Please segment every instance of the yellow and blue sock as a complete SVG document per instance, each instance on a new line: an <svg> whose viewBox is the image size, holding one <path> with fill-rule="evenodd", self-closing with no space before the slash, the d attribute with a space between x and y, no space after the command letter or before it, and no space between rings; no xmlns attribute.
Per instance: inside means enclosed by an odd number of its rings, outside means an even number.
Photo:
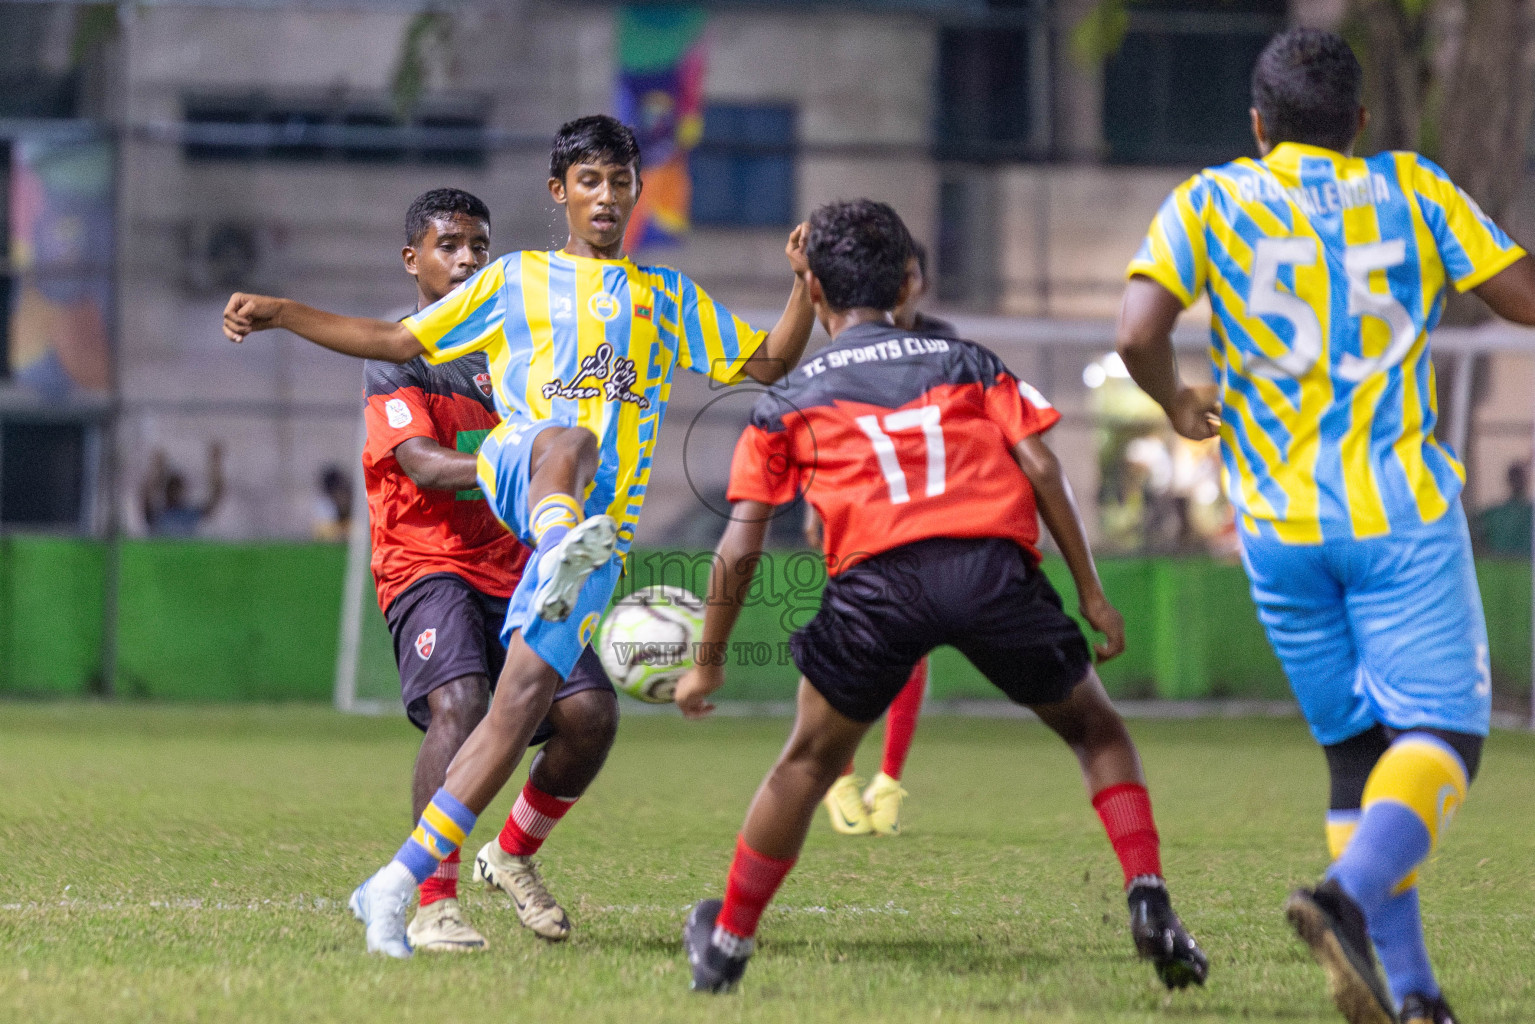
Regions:
<svg viewBox="0 0 1535 1024"><path fill-rule="evenodd" d="M1418 993L1432 998L1441 992L1426 949L1415 872L1401 882L1392 895L1368 922L1370 935L1388 980L1392 995L1398 1007L1409 993ZM1335 859L1341 856L1357 828L1361 814L1360 810L1329 811L1326 828L1329 851Z"/></svg>
<svg viewBox="0 0 1535 1024"><path fill-rule="evenodd" d="M416 827L394 858L412 873L418 885L432 875L444 859L461 846L474 826L477 816L444 788L440 788L424 811Z"/></svg>
<svg viewBox="0 0 1535 1024"><path fill-rule="evenodd" d="M531 511L529 518L531 532L537 553L549 550L559 543L583 518L582 505L570 494L554 493L539 501Z"/></svg>
<svg viewBox="0 0 1535 1024"><path fill-rule="evenodd" d="M1468 779L1464 763L1454 749L1440 738L1421 732L1407 732L1396 739L1377 762L1365 785L1360 820L1348 847L1327 872L1361 908L1371 920L1422 861L1428 857L1466 795Z"/></svg>

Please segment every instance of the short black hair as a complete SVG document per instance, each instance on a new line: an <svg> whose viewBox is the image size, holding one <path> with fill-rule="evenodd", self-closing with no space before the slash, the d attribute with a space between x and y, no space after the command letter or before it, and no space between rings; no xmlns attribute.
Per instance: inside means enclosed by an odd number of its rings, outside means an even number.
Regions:
<svg viewBox="0 0 1535 1024"><path fill-rule="evenodd" d="M886 203L863 199L830 203L817 209L810 217L806 253L810 268L820 283L828 305L839 310L862 308L889 310L896 305L912 252L912 239L900 216Z"/></svg>
<svg viewBox="0 0 1535 1024"><path fill-rule="evenodd" d="M564 181L567 170L574 164L598 160L623 165L633 163L637 172L640 168L641 156L639 144L632 130L617 119L607 115L589 115L567 122L560 127L553 141L550 159L549 177Z"/></svg>
<svg viewBox="0 0 1535 1024"><path fill-rule="evenodd" d="M1273 144L1288 141L1346 151L1356 135L1362 97L1363 71L1349 44L1338 34L1312 28L1292 28L1272 38L1260 55L1252 73L1252 103L1261 116L1268 139Z"/></svg>
<svg viewBox="0 0 1535 1024"><path fill-rule="evenodd" d="M461 214L482 220L490 227L490 212L486 204L474 195L458 188L438 188L423 193L412 202L406 214L406 234L407 244L413 246L418 245L433 221L440 218Z"/></svg>

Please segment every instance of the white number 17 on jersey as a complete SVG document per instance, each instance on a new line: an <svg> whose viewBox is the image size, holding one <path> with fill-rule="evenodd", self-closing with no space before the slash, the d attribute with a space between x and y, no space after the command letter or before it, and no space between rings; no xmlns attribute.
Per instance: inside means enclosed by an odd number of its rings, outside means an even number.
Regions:
<svg viewBox="0 0 1535 1024"><path fill-rule="evenodd" d="M931 497L944 494L946 481L945 450L940 407L929 405L890 413L883 418L883 431L879 417L872 415L858 416L855 421L870 440L889 490L891 504L907 503L910 499L906 478L889 434L920 428L926 444L926 496Z"/></svg>

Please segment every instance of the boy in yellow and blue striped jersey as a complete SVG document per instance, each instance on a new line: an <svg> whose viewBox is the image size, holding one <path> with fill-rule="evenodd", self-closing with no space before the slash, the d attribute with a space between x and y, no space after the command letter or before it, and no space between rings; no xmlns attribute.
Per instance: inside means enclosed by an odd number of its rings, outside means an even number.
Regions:
<svg viewBox="0 0 1535 1024"><path fill-rule="evenodd" d="M353 892L351 907L367 928L367 948L401 958L412 954L403 926L408 895L466 838L479 814L511 776L558 687L586 647L613 592L642 507L673 373L679 364L728 385L746 379L775 382L799 361L814 321L804 281L803 226L792 233L786 250L795 281L785 311L771 332L757 331L729 313L683 274L668 268L637 265L623 254L623 235L641 188L639 147L631 131L613 118L593 115L564 124L554 140L548 185L555 202L565 207L570 240L556 252L514 252L492 262L448 296L400 323L336 316L284 299L236 293L225 307L224 333L237 343L252 331L280 326L344 355L403 362L422 354L433 364L482 350L486 354L500 423L479 448L479 483L497 517L534 550L510 604L501 636L509 651L489 712L462 746L442 787L393 861Z"/></svg>
<svg viewBox="0 0 1535 1024"><path fill-rule="evenodd" d="M1498 314L1535 324L1535 264L1435 165L1413 152L1350 155L1364 121L1360 66L1345 41L1331 33L1295 28L1271 40L1253 70L1253 129L1260 155L1201 171L1169 195L1132 263L1121 314L1118 346L1134 379L1165 408L1177 431L1196 440L1219 434L1229 493L1260 618L1329 766L1332 792L1326 832L1334 861L1319 887L1295 892L1287 916L1327 970L1336 1004L1353 1024L1449 1024L1453 1019L1426 956L1417 899L1416 868L1436 845L1475 774L1491 711L1487 639L1459 492L1465 474L1455 454L1435 438L1435 385L1427 338L1444 308L1446 285L1475 290ZM1180 382L1169 336L1177 316L1203 294L1209 297L1216 385L1192 388ZM1374 952L1384 964L1390 990L1381 983Z"/></svg>

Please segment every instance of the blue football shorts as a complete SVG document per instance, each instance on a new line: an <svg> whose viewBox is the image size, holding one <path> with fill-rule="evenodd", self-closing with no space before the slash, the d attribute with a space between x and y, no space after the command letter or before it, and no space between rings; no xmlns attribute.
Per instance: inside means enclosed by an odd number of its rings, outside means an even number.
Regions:
<svg viewBox="0 0 1535 1024"><path fill-rule="evenodd" d="M609 562L595 570L586 582L568 619L557 623L540 618L532 610L533 597L542 579L537 558L530 558L509 603L499 639L508 648L514 635L521 631L523 641L564 679L568 677L593 636L621 576L622 556L617 553ZM536 436L549 427L568 425L549 421L506 421L485 437L478 454L478 475L482 491L494 515L529 547L533 549L527 497L530 481L531 453ZM604 510L591 508L600 499L589 499L584 511L588 517Z"/></svg>
<svg viewBox="0 0 1535 1024"><path fill-rule="evenodd" d="M1458 500L1440 519L1417 528L1369 539L1342 539L1315 545L1290 545L1240 531L1243 557L1259 616L1315 738L1324 745L1339 743L1378 723L1394 729L1429 727L1486 736L1490 724L1491 684L1487 634L1465 515Z"/></svg>

